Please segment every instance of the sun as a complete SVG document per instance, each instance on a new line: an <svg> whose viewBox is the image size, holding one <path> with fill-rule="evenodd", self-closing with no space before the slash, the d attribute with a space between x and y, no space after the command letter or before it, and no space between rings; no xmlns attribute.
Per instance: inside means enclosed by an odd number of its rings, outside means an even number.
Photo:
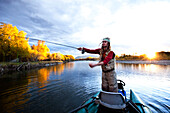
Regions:
<svg viewBox="0 0 170 113"><path fill-rule="evenodd" d="M151 52L152 53L148 53L146 54L149 59L151 59L155 58L156 54Z"/></svg>

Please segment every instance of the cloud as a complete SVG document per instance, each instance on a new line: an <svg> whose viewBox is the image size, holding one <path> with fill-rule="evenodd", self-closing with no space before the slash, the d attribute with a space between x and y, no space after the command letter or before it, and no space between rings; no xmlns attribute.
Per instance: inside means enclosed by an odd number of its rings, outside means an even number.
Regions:
<svg viewBox="0 0 170 113"><path fill-rule="evenodd" d="M169 40L170 35L168 30L170 29L170 18L169 14L170 6L170 2L165 0L166 1L151 0L145 1L135 0L137 1L125 0L110 0L106 1L100 0L96 1L90 0L85 1L83 0L65 0L67 1L59 0L19 0L13 1L7 0L0 0L0 12L1 16L0 21L13 24L13 25L17 26L19 30L23 30L27 33L29 37L55 42L71 45L78 47L83 46L89 48L98 48L102 38L107 37L111 38L112 49L118 54L125 53L130 54L137 53L135 52L141 53L159 51L166 51L170 50L170 38ZM79 51L72 50L64 48L59 48L54 45L47 44L52 51L62 49L63 54L68 53L72 53L77 55Z"/></svg>
<svg viewBox="0 0 170 113"><path fill-rule="evenodd" d="M150 2L135 4L124 4L115 12L111 12L111 10L107 8L102 6L98 6L99 8L99 12L101 13L97 13L96 12L94 20L96 21L91 21L93 26L84 26L81 31L77 32L73 34L73 37L81 37L79 41L81 41L85 43L88 43L90 47L96 47L93 45L98 45L102 38L107 36L111 37L112 46L113 46L116 52L120 54L119 50L122 53L132 54L137 52L143 54L141 53L155 52L163 50L167 51L170 50L170 38L169 40L170 35L168 30L170 29L170 17L168 13L170 9L170 3L168 2L163 2L159 1L157 2ZM120 45L124 45L122 47L118 46ZM125 46L127 47L129 48L125 48Z"/></svg>
<svg viewBox="0 0 170 113"><path fill-rule="evenodd" d="M135 47L140 50L143 49L148 49L152 52L155 51L159 51L164 48L164 44L168 41L170 46L170 38L169 40L170 35L168 31L169 28L170 30L170 20L169 22L170 17L168 13L170 9L170 3L168 2L148 2L148 3L131 6L125 6L120 9L115 15L115 23L113 29L114 27L116 32L117 31L113 36L115 35L119 39L123 39L122 41L120 40L116 40L121 44L128 45L128 44L135 48ZM167 51L170 49L167 45L166 50Z"/></svg>

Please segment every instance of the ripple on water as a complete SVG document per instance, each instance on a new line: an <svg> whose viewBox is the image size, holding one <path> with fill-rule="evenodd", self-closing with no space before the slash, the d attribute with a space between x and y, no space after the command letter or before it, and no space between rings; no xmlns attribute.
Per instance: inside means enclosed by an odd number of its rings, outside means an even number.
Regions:
<svg viewBox="0 0 170 113"><path fill-rule="evenodd" d="M88 62L74 62L74 68L69 67L68 70L66 64L45 68L38 70L29 71L22 74L16 75L12 75L12 77L6 78L0 78L0 89L1 87L0 96L0 112L22 112L26 113L35 112L42 112L51 113L53 112L64 113L68 112L77 107L84 101L93 95L100 90L101 86L101 68L97 67L92 69L88 67ZM169 112L169 100L170 102L169 94L170 96L169 87L169 76L170 70L169 66L153 65L145 65L137 64L139 65L123 64L118 64L116 69L118 79L122 79L126 84L125 88L129 94L129 90L129 89L133 89L152 111L156 113L159 112Z"/></svg>

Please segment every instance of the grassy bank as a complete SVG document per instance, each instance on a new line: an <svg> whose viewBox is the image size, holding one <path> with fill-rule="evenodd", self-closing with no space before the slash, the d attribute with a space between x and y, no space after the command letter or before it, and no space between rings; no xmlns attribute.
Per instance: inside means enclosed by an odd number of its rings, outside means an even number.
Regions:
<svg viewBox="0 0 170 113"><path fill-rule="evenodd" d="M0 62L0 65L12 65L10 64L15 65L19 65L25 63L25 62ZM64 62L62 61L38 61L36 62L26 62L28 63L34 64L43 63L49 63L60 62Z"/></svg>
<svg viewBox="0 0 170 113"><path fill-rule="evenodd" d="M10 62L0 62L0 74L3 74L8 72L17 71L27 70L32 69L45 67L53 65L56 65L60 63L63 63L63 61L39 61L37 62L16 62L18 63Z"/></svg>

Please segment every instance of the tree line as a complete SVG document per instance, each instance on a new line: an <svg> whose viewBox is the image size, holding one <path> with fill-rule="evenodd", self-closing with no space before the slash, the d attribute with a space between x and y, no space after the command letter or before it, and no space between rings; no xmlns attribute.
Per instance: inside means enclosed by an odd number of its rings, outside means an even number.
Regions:
<svg viewBox="0 0 170 113"><path fill-rule="evenodd" d="M155 57L151 59L146 56L148 55L144 54L138 56L136 55L129 55L123 54L120 56L116 56L116 59L119 60L170 60L170 52L160 51L162 52L157 52L155 53Z"/></svg>
<svg viewBox="0 0 170 113"><path fill-rule="evenodd" d="M37 45L34 45L30 46L28 42L30 37L26 38L27 33L23 31L19 31L16 26L12 26L12 24L8 24L0 22L0 62L10 61L16 59L17 59L21 62L30 61L36 61L49 60L66 61L71 60L75 60L75 58L71 55L64 55L60 53L50 53L50 49L45 45L45 41L38 40Z"/></svg>

